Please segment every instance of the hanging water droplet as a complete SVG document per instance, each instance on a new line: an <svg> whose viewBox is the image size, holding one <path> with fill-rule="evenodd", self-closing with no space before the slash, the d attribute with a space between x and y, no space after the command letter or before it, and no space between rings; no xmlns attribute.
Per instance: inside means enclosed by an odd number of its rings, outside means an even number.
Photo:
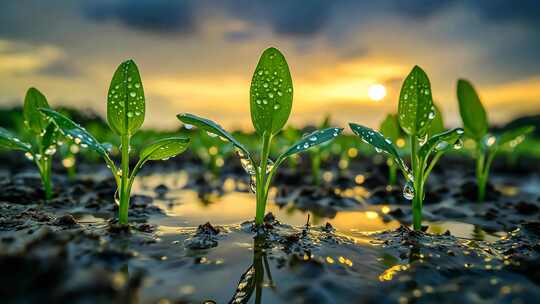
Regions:
<svg viewBox="0 0 540 304"><path fill-rule="evenodd" d="M448 142L444 141L439 142L436 146L435 149L439 151L446 149L448 146Z"/></svg>
<svg viewBox="0 0 540 304"><path fill-rule="evenodd" d="M491 135L487 135L489 136L484 137L484 139L483 141L485 146L488 147L489 147L495 144L496 142L496 137Z"/></svg>
<svg viewBox="0 0 540 304"><path fill-rule="evenodd" d="M420 146L422 146L426 143L428 138L428 134L426 134L428 133L424 134L424 136L420 137L418 137L418 141Z"/></svg>
<svg viewBox="0 0 540 304"><path fill-rule="evenodd" d="M403 189L403 197L408 200L412 200L414 198L415 194L414 188L412 183L409 181L407 181Z"/></svg>
<svg viewBox="0 0 540 304"><path fill-rule="evenodd" d="M464 133L464 130L460 128L458 128L457 130L456 128L456 133L461 135L462 134Z"/></svg>
<svg viewBox="0 0 540 304"><path fill-rule="evenodd" d="M463 141L460 139L462 138L458 139L455 143L453 147L454 147L454 149L458 150L462 148L463 146Z"/></svg>
<svg viewBox="0 0 540 304"><path fill-rule="evenodd" d="M26 151L25 156L28 160L33 161L34 159L34 157L31 152L27 152Z"/></svg>

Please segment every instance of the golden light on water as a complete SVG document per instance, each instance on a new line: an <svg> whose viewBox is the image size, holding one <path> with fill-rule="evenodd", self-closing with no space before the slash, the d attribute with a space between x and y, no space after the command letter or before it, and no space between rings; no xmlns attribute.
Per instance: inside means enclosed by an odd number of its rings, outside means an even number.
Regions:
<svg viewBox="0 0 540 304"><path fill-rule="evenodd" d="M368 95L371 100L375 101L379 101L383 99L386 95L386 88L381 84L373 84L368 87Z"/></svg>

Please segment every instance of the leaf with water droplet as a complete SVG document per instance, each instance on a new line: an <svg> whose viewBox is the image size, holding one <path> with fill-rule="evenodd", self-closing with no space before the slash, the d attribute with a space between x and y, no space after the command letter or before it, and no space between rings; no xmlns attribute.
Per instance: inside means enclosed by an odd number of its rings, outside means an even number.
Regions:
<svg viewBox="0 0 540 304"><path fill-rule="evenodd" d="M487 115L478 95L472 84L468 81L463 79L459 79L457 85L457 94L459 105L460 115L462 119L464 128L468 136L474 139L478 142L488 133L488 124Z"/></svg>
<svg viewBox="0 0 540 304"><path fill-rule="evenodd" d="M441 133L435 135L427 140L427 142L420 148L419 153L419 158L424 159L435 149L440 152L448 151L463 135L464 131L460 128L456 128L454 129L448 130ZM444 142L448 143L445 146L440 144Z"/></svg>
<svg viewBox="0 0 540 304"><path fill-rule="evenodd" d="M177 114L178 119L185 124L193 125L205 131L215 134L220 137L225 139L232 143L235 147L239 149L247 156L250 161L253 161L249 152L246 148L229 133L223 129L220 125L211 120L187 113Z"/></svg>
<svg viewBox="0 0 540 304"><path fill-rule="evenodd" d="M28 143L21 141L16 135L5 129L0 127L0 147L15 150L19 150L27 152L31 152L31 145Z"/></svg>
<svg viewBox="0 0 540 304"><path fill-rule="evenodd" d="M24 102L23 113L25 120L27 123L30 130L36 134L42 134L46 129L49 124L49 122L38 109L41 108L50 108L46 98L40 91L35 88L31 87L27 91Z"/></svg>
<svg viewBox="0 0 540 304"><path fill-rule="evenodd" d="M430 82L425 72L420 67L415 66L406 78L401 89L398 108L398 117L401 128L408 134L412 136L420 135L420 136L426 133L431 123L429 115L432 110L432 95Z"/></svg>
<svg viewBox="0 0 540 304"><path fill-rule="evenodd" d="M145 114L145 100L143 87L139 72L135 62L131 60L127 60L119 65L113 76L110 84L107 102L107 118L109 125L114 132L119 135L133 134L143 125ZM128 85L135 83L139 85L129 88ZM140 115L135 115L136 112Z"/></svg>
<svg viewBox="0 0 540 304"><path fill-rule="evenodd" d="M397 164L404 170L407 171L407 170L403 161L400 157L398 153L397 148L379 132L367 127L353 123L349 123L350 129L366 143L378 149L387 153L396 160Z"/></svg>
<svg viewBox="0 0 540 304"><path fill-rule="evenodd" d="M140 155L140 159L144 161L151 160L158 160L167 159L178 155L185 151L189 145L190 139L186 137L171 137L158 140L152 143L141 150Z"/></svg>
<svg viewBox="0 0 540 304"><path fill-rule="evenodd" d="M292 80L288 65L282 53L275 48L268 48L263 53L260 58L252 79L250 91L250 109L252 122L257 132L261 135L265 133L271 134L275 134L281 130L287 121L291 112L293 95L292 84ZM267 97L261 104L258 93L262 94Z"/></svg>
<svg viewBox="0 0 540 304"><path fill-rule="evenodd" d="M430 137L436 134L444 132L446 130L444 126L444 121L440 109L434 102L432 110L432 113L434 113L434 116L431 122L430 128L428 134L429 132Z"/></svg>
<svg viewBox="0 0 540 304"><path fill-rule="evenodd" d="M501 146L511 142L532 132L535 130L535 126L521 126L523 127L519 127L508 129L498 136L496 142L498 146Z"/></svg>
<svg viewBox="0 0 540 304"><path fill-rule="evenodd" d="M315 131L305 136L284 152L278 159L282 160L290 156L304 151L311 148L328 142L338 136L343 130L343 128L325 128L327 129L319 130Z"/></svg>
<svg viewBox="0 0 540 304"><path fill-rule="evenodd" d="M84 144L102 156L109 158L106 149L85 129L65 116L51 109L42 108L39 110L43 113L53 121L63 135L74 139L75 142L79 144Z"/></svg>
<svg viewBox="0 0 540 304"><path fill-rule="evenodd" d="M49 124L45 131L45 132L42 138L41 143L42 149L46 149L56 144L58 134L58 130L56 126L53 122L49 122ZM42 114L40 113L40 115L44 115Z"/></svg>

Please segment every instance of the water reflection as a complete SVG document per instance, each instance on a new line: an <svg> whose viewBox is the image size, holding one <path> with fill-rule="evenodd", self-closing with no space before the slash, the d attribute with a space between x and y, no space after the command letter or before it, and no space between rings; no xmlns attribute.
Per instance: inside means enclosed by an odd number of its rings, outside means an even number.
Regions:
<svg viewBox="0 0 540 304"><path fill-rule="evenodd" d="M239 304L247 303L252 297L255 291L255 303L257 304L261 303L262 299L263 287L268 286L275 289L268 261L264 247L264 235L259 235L254 238L253 245L253 262L243 274L240 279L235 292L229 303ZM268 280L267 284L264 283L265 273Z"/></svg>

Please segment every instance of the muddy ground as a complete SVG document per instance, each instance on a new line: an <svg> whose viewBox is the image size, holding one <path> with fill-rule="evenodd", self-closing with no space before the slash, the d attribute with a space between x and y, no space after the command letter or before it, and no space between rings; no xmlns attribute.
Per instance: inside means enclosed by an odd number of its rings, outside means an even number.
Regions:
<svg viewBox="0 0 540 304"><path fill-rule="evenodd" d="M400 187L387 187L385 164L378 159L360 158L353 160L348 168L339 170L332 159L327 165L321 186L312 186L307 164L301 164L296 171L284 168L276 179L263 230L256 231L251 221L255 207L255 197L248 192L247 178L236 160L226 161L219 178L212 175L190 155L147 166L135 184L130 211L130 228L115 224L114 181L102 165L82 165L76 180L67 180L61 168L54 168L55 198L44 203L37 173L24 159L9 154L0 160L0 294L4 303L362 303L534 303L540 296L540 179L537 160L523 160L511 168L501 161L495 163L486 203L476 203L472 161L460 158L445 158L446 167L437 167L430 178L424 208L425 232L414 232L406 227L411 221L410 203L402 197Z"/></svg>

